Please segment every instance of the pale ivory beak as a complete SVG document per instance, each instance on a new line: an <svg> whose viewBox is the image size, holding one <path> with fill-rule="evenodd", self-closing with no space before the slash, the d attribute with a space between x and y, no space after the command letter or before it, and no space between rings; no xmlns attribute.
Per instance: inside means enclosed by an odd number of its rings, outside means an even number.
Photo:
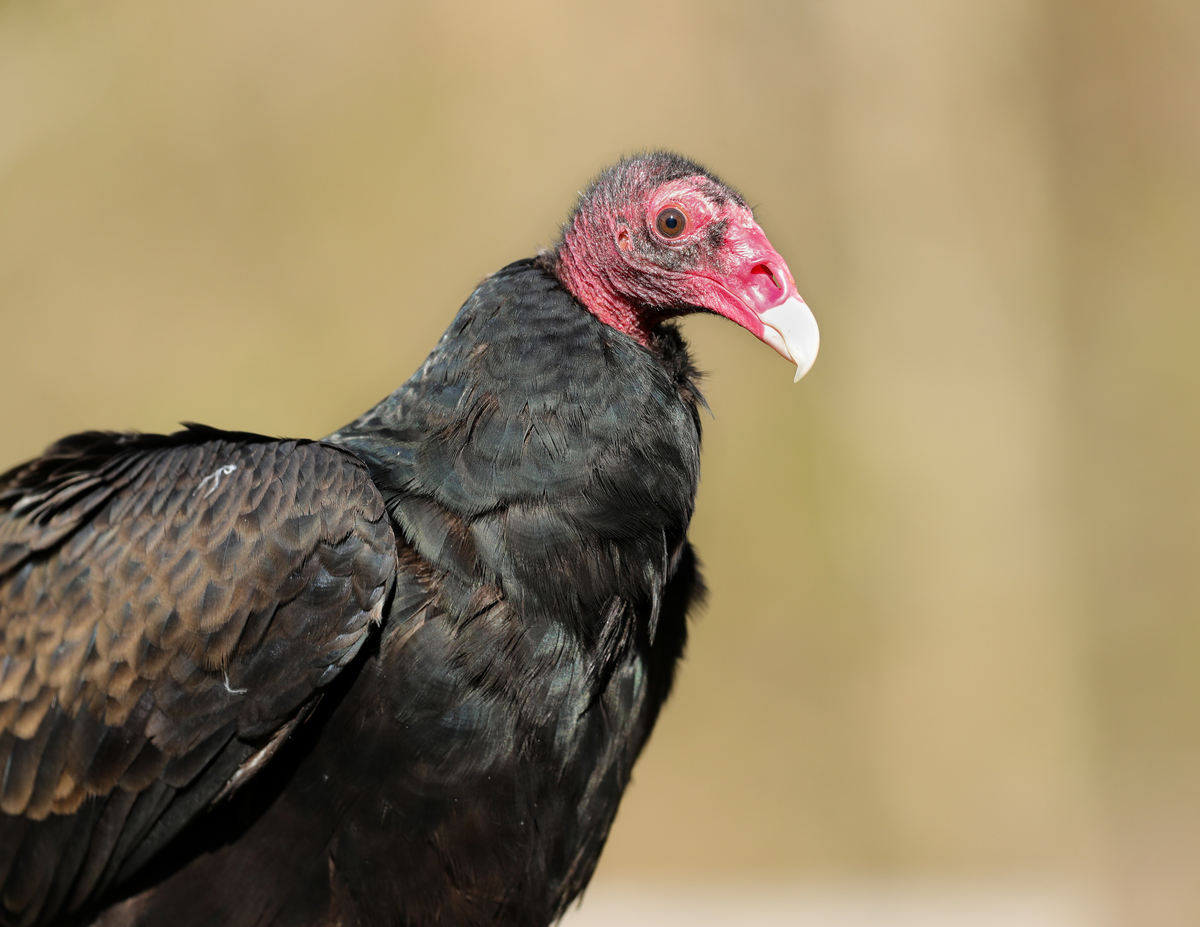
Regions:
<svg viewBox="0 0 1200 927"><path fill-rule="evenodd" d="M819 329L813 313L798 295L794 295L779 305L758 313L758 317L764 325L762 340L784 357L797 365L794 382L798 382L808 371L815 361L819 348Z"/></svg>

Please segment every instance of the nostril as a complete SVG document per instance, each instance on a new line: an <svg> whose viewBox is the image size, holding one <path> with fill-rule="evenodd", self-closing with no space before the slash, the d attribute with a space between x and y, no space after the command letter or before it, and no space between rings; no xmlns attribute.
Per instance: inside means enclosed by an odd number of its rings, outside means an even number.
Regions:
<svg viewBox="0 0 1200 927"><path fill-rule="evenodd" d="M751 274L762 274L768 276L777 290L782 290L783 287L778 277L772 268L766 264L758 264L751 269Z"/></svg>

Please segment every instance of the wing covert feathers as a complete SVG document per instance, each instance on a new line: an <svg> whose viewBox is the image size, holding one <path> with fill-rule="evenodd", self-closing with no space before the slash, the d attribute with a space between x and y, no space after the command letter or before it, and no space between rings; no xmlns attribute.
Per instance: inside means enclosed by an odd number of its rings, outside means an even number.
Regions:
<svg viewBox="0 0 1200 927"><path fill-rule="evenodd" d="M135 846L130 827L144 836L190 787L215 795L237 771L238 763L260 748L357 653L380 614L396 573L396 544L382 499L360 461L346 451L316 442L293 442L195 428L169 437L91 433L64 439L37 460L0 476L0 865L0 924L26 922L72 883L101 882ZM52 885L35 873L30 853L62 854ZM217 762L234 740L248 745L225 763Z"/></svg>

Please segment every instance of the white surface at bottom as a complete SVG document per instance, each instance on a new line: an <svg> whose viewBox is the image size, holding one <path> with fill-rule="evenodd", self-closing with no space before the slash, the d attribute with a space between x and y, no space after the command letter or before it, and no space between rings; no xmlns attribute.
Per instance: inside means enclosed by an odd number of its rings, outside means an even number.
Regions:
<svg viewBox="0 0 1200 927"><path fill-rule="evenodd" d="M1100 918L1087 908L1079 894L1050 887L1002 883L881 882L861 881L828 884L748 883L680 883L664 885L599 880L585 892L581 906L572 907L560 923L565 927L750 927L1024 927L1099 927Z"/></svg>

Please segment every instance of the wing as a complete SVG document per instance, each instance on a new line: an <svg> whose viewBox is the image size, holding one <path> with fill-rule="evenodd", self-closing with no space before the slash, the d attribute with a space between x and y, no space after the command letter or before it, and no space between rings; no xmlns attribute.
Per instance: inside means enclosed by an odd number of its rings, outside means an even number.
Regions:
<svg viewBox="0 0 1200 927"><path fill-rule="evenodd" d="M288 442L193 427L170 437L88 433L59 442L43 457L0 477L0 901L0 924L30 924L77 907L136 870L211 802L254 774L300 719L305 706L357 653L380 615L396 573L396 542L381 498L360 461L346 451L316 442Z"/></svg>

